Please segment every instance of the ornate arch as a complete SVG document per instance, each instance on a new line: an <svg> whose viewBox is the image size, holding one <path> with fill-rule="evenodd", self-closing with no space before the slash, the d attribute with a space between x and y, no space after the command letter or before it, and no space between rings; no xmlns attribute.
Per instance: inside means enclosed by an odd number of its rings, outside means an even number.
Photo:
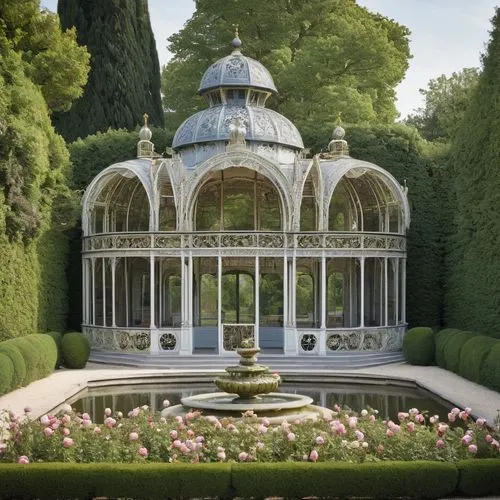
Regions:
<svg viewBox="0 0 500 500"><path fill-rule="evenodd" d="M223 170L234 167L248 168L259 173L268 179L275 187L280 197L280 202L283 209L282 215L283 219L282 227L286 231L290 226L292 211L291 190L289 181L282 171L276 165L256 154L248 151L243 152L232 152L220 154L209 159L200 165L187 180L186 185L185 208L183 224L185 229L189 231L193 229L193 220L195 203L199 192L203 185L209 173Z"/></svg>
<svg viewBox="0 0 500 500"><path fill-rule="evenodd" d="M324 219L322 207L323 207L323 195L324 187L323 177L320 166L319 161L316 155L308 164L302 174L302 177L297 184L294 194L294 230L299 232L302 205L302 201L305 185L310 174L313 176L313 183L316 201L318 208L318 214L317 229L322 230L324 225L323 221Z"/></svg>
<svg viewBox="0 0 500 500"><path fill-rule="evenodd" d="M406 191L392 175L382 168L369 162L348 158L342 158L335 161L329 161L321 162L321 166L324 182L323 205L323 215L328 214L329 206L334 192L341 179L351 171L356 169L375 172L380 176L400 203L403 210L403 221L405 229L408 229L410 224L410 213L409 204Z"/></svg>
<svg viewBox="0 0 500 500"><path fill-rule="evenodd" d="M122 175L130 178L136 176L146 192L149 204L149 231L153 231L157 226L156 217L154 209L154 191L152 179L150 174L151 170L151 160L132 160L111 165L99 173L91 182L87 188L82 198L82 227L84 236L90 235L90 216L94 203L104 187L117 175Z"/></svg>

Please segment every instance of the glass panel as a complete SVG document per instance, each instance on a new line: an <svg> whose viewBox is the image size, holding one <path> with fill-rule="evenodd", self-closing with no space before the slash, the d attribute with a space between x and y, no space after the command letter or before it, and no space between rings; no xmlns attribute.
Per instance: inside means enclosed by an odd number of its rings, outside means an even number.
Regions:
<svg viewBox="0 0 500 500"><path fill-rule="evenodd" d="M130 316L129 321L129 326L150 327L150 288L149 283L150 275L149 271L150 265L149 260L145 258L134 257L127 259L127 268L129 283L129 301L131 305L129 312Z"/></svg>
<svg viewBox="0 0 500 500"><path fill-rule="evenodd" d="M217 276L218 262L217 258L202 257L193 259L193 268L194 276L193 280L194 288L193 313L195 326L216 326L218 323L218 280Z"/></svg>
<svg viewBox="0 0 500 500"><path fill-rule="evenodd" d="M105 232L104 231L105 206L96 204L93 211L92 228L92 233L96 234Z"/></svg>
<svg viewBox="0 0 500 500"><path fill-rule="evenodd" d="M181 272L181 259L177 258L158 258L157 275L161 277L159 281L161 285L157 295L157 302L156 315L161 320L156 323L162 327L168 326L175 327L180 327L182 319L181 314L182 287Z"/></svg>
<svg viewBox="0 0 500 500"><path fill-rule="evenodd" d="M342 179L339 183L334 192L329 207L329 231L361 231L361 221L359 217L357 208L356 208L348 181Z"/></svg>
<svg viewBox="0 0 500 500"><path fill-rule="evenodd" d="M330 328L344 327L344 276L342 272L334 272L328 276L327 287L327 327Z"/></svg>
<svg viewBox="0 0 500 500"><path fill-rule="evenodd" d="M317 215L316 202L314 197L303 197L302 199L300 215L300 231L317 231Z"/></svg>
<svg viewBox="0 0 500 500"><path fill-rule="evenodd" d="M204 231L219 231L221 228L221 186L220 182L207 184L201 189L197 199L195 222L196 221L195 226L197 230Z"/></svg>
<svg viewBox="0 0 500 500"><path fill-rule="evenodd" d="M274 187L268 180L257 183L257 208L259 219L258 228L262 231L277 231L281 230L281 220L280 199L278 193Z"/></svg>
<svg viewBox="0 0 500 500"><path fill-rule="evenodd" d="M384 286L384 270L383 259L375 258L365 258L364 303L364 322L365 326L380 326L384 324L385 291Z"/></svg>
<svg viewBox="0 0 500 500"><path fill-rule="evenodd" d="M116 302L115 307L115 317L117 326L123 327L127 326L127 315L126 311L127 299L125 268L126 258L118 258L117 261L115 271L115 298Z"/></svg>
<svg viewBox="0 0 500 500"><path fill-rule="evenodd" d="M95 325L104 325L104 305L103 282L103 259L98 257L95 261L94 272L94 285L95 307Z"/></svg>
<svg viewBox="0 0 500 500"><path fill-rule="evenodd" d="M320 303L318 290L319 282L319 275L320 263L318 259L298 258L296 262L296 324L298 328L313 327L319 327L320 319L319 311L320 309Z"/></svg>
<svg viewBox="0 0 500 500"><path fill-rule="evenodd" d="M255 225L254 222L255 215L254 208L254 182L239 179L224 182L224 230L254 230Z"/></svg>
<svg viewBox="0 0 500 500"><path fill-rule="evenodd" d="M283 278L282 273L269 273L265 272L260 274L259 291L260 317L260 326L283 326ZM278 263L282 268L283 264L282 260ZM271 260L279 261L279 259L264 259Z"/></svg>
<svg viewBox="0 0 500 500"><path fill-rule="evenodd" d="M105 271L105 290L106 302L105 307L106 305L105 322L106 326L112 326L112 307L113 309L112 300L112 276L111 265L112 267L111 259L104 259Z"/></svg>
<svg viewBox="0 0 500 500"><path fill-rule="evenodd" d="M160 196L159 227L159 231L176 231L176 209L175 202L172 190L170 183L165 183L162 187L161 198Z"/></svg>
<svg viewBox="0 0 500 500"><path fill-rule="evenodd" d="M149 203L147 195L141 184L135 190L132 198L130 201L130 205L128 217L128 231L148 231L149 227Z"/></svg>
<svg viewBox="0 0 500 500"><path fill-rule="evenodd" d="M388 325L395 325L397 321L396 300L396 287L397 283L396 278L396 271L398 264L398 259L388 259Z"/></svg>

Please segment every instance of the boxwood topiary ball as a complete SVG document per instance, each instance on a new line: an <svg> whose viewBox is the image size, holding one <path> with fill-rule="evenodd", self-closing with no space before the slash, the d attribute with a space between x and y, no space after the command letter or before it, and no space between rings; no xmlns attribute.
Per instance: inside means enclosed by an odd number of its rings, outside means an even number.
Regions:
<svg viewBox="0 0 500 500"><path fill-rule="evenodd" d="M403 352L407 362L414 365L433 365L435 362L435 335L432 329L427 327L417 327L408 331L403 340Z"/></svg>
<svg viewBox="0 0 500 500"><path fill-rule="evenodd" d="M84 368L90 356L90 344L87 338L82 334L78 332L70 332L63 335L61 343L63 363L67 368L76 369Z"/></svg>

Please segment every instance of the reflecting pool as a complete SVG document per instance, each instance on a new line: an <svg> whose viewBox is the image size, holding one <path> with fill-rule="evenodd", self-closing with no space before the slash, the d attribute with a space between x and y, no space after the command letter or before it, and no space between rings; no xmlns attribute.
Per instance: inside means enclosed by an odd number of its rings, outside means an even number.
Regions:
<svg viewBox="0 0 500 500"><path fill-rule="evenodd" d="M357 412L369 407L378 410L383 418L396 419L398 411L406 411L411 408L417 408L422 411L427 411L429 415L438 414L443 420L452 406L431 393L417 387L407 386L345 383L285 382L279 387L281 392L300 394L311 397L314 404L333 409L334 405L347 406ZM68 401L76 411L89 413L94 422L102 423L104 416L104 409L109 407L116 411L122 411L125 415L132 409L139 406L147 405L153 410L161 410L165 399L169 400L171 405L180 404L181 398L214 391L214 384L207 382L199 383L166 383L123 385L89 388L75 400Z"/></svg>

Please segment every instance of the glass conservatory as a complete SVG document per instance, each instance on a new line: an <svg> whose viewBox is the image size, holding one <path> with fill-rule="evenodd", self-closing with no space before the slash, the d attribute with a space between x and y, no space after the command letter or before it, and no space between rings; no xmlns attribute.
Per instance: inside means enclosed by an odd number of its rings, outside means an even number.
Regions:
<svg viewBox="0 0 500 500"><path fill-rule="evenodd" d="M267 98L277 90L267 68L240 53L240 39L234 38L232 54L209 66L202 79L199 91L209 107L191 116L179 127L172 143L173 157L163 158L155 153L147 120L140 132L136 159L109 166L94 178L83 196L83 330L95 349L189 355L200 353L231 354L244 338L250 338L265 351L287 356L302 355L324 356L340 351L392 351L401 349L405 326L405 293L406 232L409 225L409 210L406 191L389 172L376 165L350 158L342 127L336 127L326 153L306 159L300 133L287 118L265 107Z"/></svg>

